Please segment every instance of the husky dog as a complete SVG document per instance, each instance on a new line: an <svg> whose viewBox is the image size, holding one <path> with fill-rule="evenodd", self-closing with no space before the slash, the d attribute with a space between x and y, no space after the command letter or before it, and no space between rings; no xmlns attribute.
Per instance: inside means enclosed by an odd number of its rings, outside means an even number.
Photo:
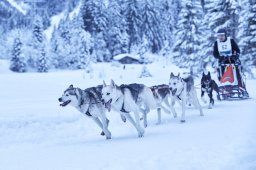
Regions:
<svg viewBox="0 0 256 170"><path fill-rule="evenodd" d="M109 121L106 117L105 113L105 109L103 104L101 100L101 92L102 86L93 87L83 90L79 88L74 88L71 84L64 92L62 96L58 100L63 103L61 103L60 106L64 107L68 105L69 104L74 107L79 111L84 114L88 117L92 118L96 123L102 130L101 136L102 135L106 135L106 139L111 139L111 133L108 129L108 125Z"/></svg>
<svg viewBox="0 0 256 170"><path fill-rule="evenodd" d="M194 87L194 81L192 76L191 75L185 79L181 78L179 74L176 77L171 71L169 82L170 92L171 90L173 100L181 100L181 102L178 102L181 104L182 108L182 113L181 122L185 122L185 116L186 102L188 101L192 103L195 107L199 109L200 113L200 116L203 116L203 112L200 104L197 97L196 91Z"/></svg>
<svg viewBox="0 0 256 170"><path fill-rule="evenodd" d="M209 71L208 70L208 74L206 74L203 72L201 80L201 98L204 103L207 103L207 101L203 98L206 91L208 95L210 99L210 100L208 108L211 109L214 104L213 94L212 94L214 89L215 92L216 90L217 95L217 99L220 100L219 89L217 83L213 80L211 79L211 75Z"/></svg>
<svg viewBox="0 0 256 170"><path fill-rule="evenodd" d="M158 124L162 123L161 122L161 109L163 109L166 113L170 114L172 112L174 117L176 118L177 116L176 112L173 107L174 106L169 103L170 93L170 89L168 85L164 84L160 85L156 85L149 88L152 90L157 106L158 120ZM167 108L163 105L164 103L169 108ZM171 112L170 111L171 109Z"/></svg>
<svg viewBox="0 0 256 170"><path fill-rule="evenodd" d="M110 85L106 85L105 81L103 81L102 98L106 108L107 108L109 112L112 107L113 109L121 114L121 118L122 118L124 122L126 119L129 120L136 129L138 133L138 137L143 137L144 133L144 129L141 127L140 122L140 118L139 114L141 110L142 103L146 105L149 109L154 108L156 107L154 98L152 92L149 88L142 84L131 84L125 85L125 84L120 86L116 85L112 79ZM134 112L135 121L130 114L130 112Z"/></svg>

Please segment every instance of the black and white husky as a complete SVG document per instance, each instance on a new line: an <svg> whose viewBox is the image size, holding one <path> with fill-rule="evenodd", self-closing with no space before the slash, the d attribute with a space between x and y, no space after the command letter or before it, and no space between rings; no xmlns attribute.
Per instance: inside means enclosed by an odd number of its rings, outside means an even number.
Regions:
<svg viewBox="0 0 256 170"><path fill-rule="evenodd" d="M174 109L172 104L169 103L170 95L170 89L168 85L164 84L161 85L156 85L149 88L152 90L157 106L158 120L158 124L162 123L161 122L161 110L169 114L172 112L175 119L177 116L175 109ZM164 103L165 105L165 106L163 105ZM166 105L167 107L167 108L165 107Z"/></svg>
<svg viewBox="0 0 256 170"><path fill-rule="evenodd" d="M217 99L220 100L219 89L217 83L213 80L211 79L211 75L209 71L208 74L206 74L203 72L201 80L201 98L204 103L208 103L207 102L204 98L205 91L207 93L210 99L209 106L207 107L211 110L214 104L213 93L213 89L217 94Z"/></svg>
<svg viewBox="0 0 256 170"><path fill-rule="evenodd" d="M139 113L140 115L142 103L146 105L149 109L156 108L155 104L156 104L151 90L150 89L150 88L142 84L127 84L129 85L124 84L119 86L115 84L113 80L112 79L110 85L106 85L105 81L103 81L102 98L106 108L110 111L111 108L120 113L123 120L124 121L129 120L136 129L138 133L138 137L143 137L144 133L144 128L141 127L140 122L140 118ZM134 113L134 118L130 115L130 111Z"/></svg>
<svg viewBox="0 0 256 170"><path fill-rule="evenodd" d="M59 102L63 102L59 105L64 107L70 104L70 105L74 107L79 111L84 114L88 117L93 119L96 123L102 130L101 136L102 135L106 135L106 139L111 139L111 133L108 129L108 125L109 121L106 117L106 109L105 109L101 99L101 94L102 86L93 87L83 90L79 88L74 88L71 84L64 92L62 96L63 97L58 98Z"/></svg>
<svg viewBox="0 0 256 170"><path fill-rule="evenodd" d="M169 85L172 96L172 100L175 101L177 100L178 101L180 100L182 102L178 102L181 104L182 110L181 122L185 122L185 115L186 103L188 102L192 104L197 108L198 108L200 112L200 116L203 116L203 112L200 104L197 97L196 90L195 90L193 77L191 75L184 79L185 78L181 78L179 74L176 76L172 73L170 74Z"/></svg>

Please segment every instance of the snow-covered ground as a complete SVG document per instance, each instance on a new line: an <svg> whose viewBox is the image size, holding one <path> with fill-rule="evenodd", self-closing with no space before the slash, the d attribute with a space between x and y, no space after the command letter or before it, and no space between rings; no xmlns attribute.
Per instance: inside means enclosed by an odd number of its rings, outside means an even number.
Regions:
<svg viewBox="0 0 256 170"><path fill-rule="evenodd" d="M149 65L148 68L153 77L145 78L138 78L141 72L142 65L126 65L126 70L113 64L104 64L92 65L93 70L90 74L83 71L56 71L48 73L28 73L20 74L9 72L6 62L0 61L0 87L1 91L0 100L0 170L7 170L113 170L154 170L158 169L167 170L256 170L256 116L255 112L256 80L247 80L247 89L252 99L240 101L216 101L214 108L210 110L201 102L205 116L200 118L198 110L190 107L187 111L187 123L181 124L179 118L174 119L171 115L163 114L163 121L162 125L156 125L157 117L155 109L151 111L149 117L149 125L143 138L137 138L137 131L128 123L123 123L118 113L112 111L107 114L110 120L109 128L112 133L112 140L107 140L100 135L100 129L89 119L71 107L60 107L57 99L62 95L63 90L72 84L76 87L85 88L100 84L104 80L109 84L111 77L117 84L137 82L145 84L149 86L159 84L167 83L171 70L175 73L182 71L174 66L164 62L159 62ZM176 105L177 113L181 112L180 106ZM196 78L196 85L200 80ZM198 97L200 92L198 88Z"/></svg>

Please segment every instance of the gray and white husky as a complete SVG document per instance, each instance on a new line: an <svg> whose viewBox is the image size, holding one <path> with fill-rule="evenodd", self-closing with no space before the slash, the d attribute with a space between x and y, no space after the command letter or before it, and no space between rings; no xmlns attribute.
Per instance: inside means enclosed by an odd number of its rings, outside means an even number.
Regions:
<svg viewBox="0 0 256 170"><path fill-rule="evenodd" d="M161 85L159 85L151 86L150 89L152 90L154 98L155 98L158 116L158 124L162 123L161 122L161 110L165 110L163 111L169 114L172 112L175 119L177 116L175 109L174 109L172 104L169 103L170 95L170 89L168 85L164 84ZM167 105L167 109L166 107Z"/></svg>
<svg viewBox="0 0 256 170"><path fill-rule="evenodd" d="M142 84L127 84L129 85L124 84L119 86L115 84L113 80L112 79L110 85L106 85L105 81L103 81L102 98L106 108L110 111L111 108L120 113L123 120L124 121L129 120L136 129L138 133L138 137L143 137L144 135L144 129L141 127L140 122L140 118L139 113L140 115L142 103L146 105L149 109L157 107L154 105L156 104L151 90L150 89L150 88ZM134 113L134 118L130 115L130 111Z"/></svg>
<svg viewBox="0 0 256 170"><path fill-rule="evenodd" d="M173 102L181 100L180 101L182 102L178 102L181 104L182 110L181 122L185 122L185 115L186 103L188 102L192 104L197 108L198 108L200 112L200 116L204 116L201 106L197 97L196 90L195 90L193 77L191 75L184 79L185 78L181 78L179 74L176 76L171 72L170 76L169 83L170 90L172 94L172 98Z"/></svg>
<svg viewBox="0 0 256 170"><path fill-rule="evenodd" d="M71 84L64 92L62 96L63 97L58 98L59 102L63 102L59 105L64 107L70 104L70 105L74 107L79 111L84 114L88 117L93 119L96 123L102 130L101 136L102 135L106 135L106 139L111 139L111 133L108 129L108 125L109 121L106 117L106 109L105 109L101 99L101 94L102 86L93 87L83 90L79 88L74 88Z"/></svg>

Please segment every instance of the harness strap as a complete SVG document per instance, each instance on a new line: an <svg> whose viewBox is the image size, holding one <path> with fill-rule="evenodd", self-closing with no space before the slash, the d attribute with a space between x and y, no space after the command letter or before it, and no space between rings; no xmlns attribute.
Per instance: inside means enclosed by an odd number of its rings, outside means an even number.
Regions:
<svg viewBox="0 0 256 170"><path fill-rule="evenodd" d="M88 109L87 112L85 114L90 117L91 116L93 116L89 113Z"/></svg>
<svg viewBox="0 0 256 170"><path fill-rule="evenodd" d="M84 99L82 98L80 103L79 105L80 109L84 103Z"/></svg>
<svg viewBox="0 0 256 170"><path fill-rule="evenodd" d="M124 103L123 101L122 107L120 111L126 113L130 113L124 109Z"/></svg>
<svg viewBox="0 0 256 170"><path fill-rule="evenodd" d="M180 96L184 89L184 87L183 87L179 95L176 95L178 99L182 100L181 99Z"/></svg>
<svg viewBox="0 0 256 170"><path fill-rule="evenodd" d="M125 110L124 106L124 102L123 100L122 107L120 110L120 111L125 113L129 113L129 112ZM115 101L117 102L120 98L120 97Z"/></svg>

